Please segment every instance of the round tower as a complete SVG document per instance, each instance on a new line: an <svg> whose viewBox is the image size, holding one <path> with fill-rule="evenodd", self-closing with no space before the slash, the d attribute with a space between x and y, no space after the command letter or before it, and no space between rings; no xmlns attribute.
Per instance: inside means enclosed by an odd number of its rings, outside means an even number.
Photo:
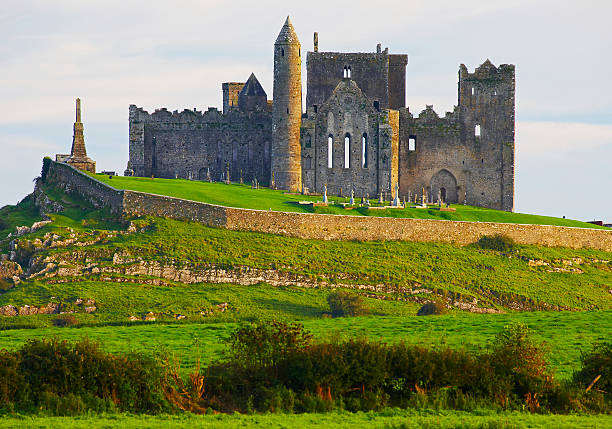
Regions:
<svg viewBox="0 0 612 429"><path fill-rule="evenodd" d="M301 158L300 133L302 110L301 77L301 50L300 43L288 16L274 44L273 117L271 155L271 175L274 175L275 183L278 188L298 192L301 188Z"/></svg>

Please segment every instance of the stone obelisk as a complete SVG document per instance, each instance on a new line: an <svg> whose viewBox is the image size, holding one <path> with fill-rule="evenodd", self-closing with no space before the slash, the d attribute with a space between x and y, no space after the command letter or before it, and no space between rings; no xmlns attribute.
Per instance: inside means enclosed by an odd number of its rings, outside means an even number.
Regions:
<svg viewBox="0 0 612 429"><path fill-rule="evenodd" d="M76 120L73 129L73 139L70 157L66 161L68 164L76 168L95 174L96 170L96 162L87 156L84 139L83 128L83 124L81 121L81 103L79 97L76 100Z"/></svg>

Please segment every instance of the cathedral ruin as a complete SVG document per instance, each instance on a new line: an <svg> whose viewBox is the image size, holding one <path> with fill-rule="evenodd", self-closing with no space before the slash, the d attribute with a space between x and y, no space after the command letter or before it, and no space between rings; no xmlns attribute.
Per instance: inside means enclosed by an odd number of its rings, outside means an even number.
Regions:
<svg viewBox="0 0 612 429"><path fill-rule="evenodd" d="M318 52L318 36L315 32L313 51L306 53L306 107L302 107L301 44L288 17L274 44L273 100L268 100L266 93L253 73L245 83L229 82L222 84L223 104L222 112L213 107L202 113L197 109L171 112L162 107L151 114L131 104L129 110L129 163L127 172L136 176L206 180L258 181L268 186L273 178L276 187L294 192L322 193L325 185L329 193L375 197L382 192L393 197L398 186L400 199L422 194L423 190L433 199L511 211L514 206L515 96L515 65L503 64L496 68L488 59L471 74L462 63L458 78L458 102L454 109L441 117L429 106L415 117L406 105L406 70L408 55L392 54L378 45L375 52L359 53Z"/></svg>

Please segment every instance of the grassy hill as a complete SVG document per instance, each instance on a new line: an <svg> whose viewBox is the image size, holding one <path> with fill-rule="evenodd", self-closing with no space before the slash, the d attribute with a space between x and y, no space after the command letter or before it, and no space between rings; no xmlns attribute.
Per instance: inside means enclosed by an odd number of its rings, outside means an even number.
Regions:
<svg viewBox="0 0 612 429"><path fill-rule="evenodd" d="M335 204L324 207L313 207L309 205L299 205L298 201L321 201L322 196L312 196L286 193L281 191L262 188L255 190L249 185L213 183L180 179L169 179L114 176L110 179L107 175L96 174L95 178L117 189L125 189L162 195L231 207L281 211L352 215L454 220L461 221L495 222L529 224L538 224L592 228L603 228L589 223L568 219L508 212L458 204L453 204L454 212L440 212L434 204L428 209L407 208L403 209L369 210L364 207L346 209L338 203L348 203L351 198L345 197L329 196L329 200ZM378 199L369 199L373 207L379 206ZM362 196L356 194L355 198L358 203Z"/></svg>
<svg viewBox="0 0 612 429"><path fill-rule="evenodd" d="M343 242L308 240L259 233L231 231L163 218L117 219L104 210L96 210L78 198L47 188L46 193L67 208L61 213L49 215L54 222L18 238L17 258L25 269L33 262L31 272L49 270L0 292L0 306L41 306L56 302L64 312L74 312L75 325L58 328L53 322L63 315L0 316L0 348L15 349L31 338L57 337L72 340L85 337L101 341L105 350L112 352L142 351L149 354L166 353L178 357L183 375L194 369L198 361L205 364L222 358L230 332L245 321L267 319L300 321L320 340L363 336L391 343L403 342L475 350L485 347L507 323L525 321L549 347L552 367L557 377L565 380L579 367L581 351L612 336L612 253L595 250L520 246L501 252L478 247L433 243L387 242ZM1 208L0 253L9 253L13 237L6 237L18 225L29 225L42 218L29 198L20 204ZM353 291L362 295L369 316L329 319L327 296L334 287ZM417 414L424 425L444 422L450 427L463 418L467 428L484 424L504 425L503 418L483 419L474 415L450 412L444 417L433 417ZM227 192L228 185L156 179L148 184L184 182L185 192L199 188L222 199L238 195ZM415 316L422 303L431 299L450 306L450 314L441 316ZM246 186L230 185L247 196L256 191L277 198L277 207L302 208L285 202L290 198L303 199L269 190L252 190ZM456 213L466 216L468 212L514 216L521 215L460 206ZM528 424L539 425L571 426L569 417L556 421L535 418ZM116 424L154 425L158 422L131 420L124 416ZM96 310L87 315L78 299L95 301ZM223 425L257 424L237 417ZM361 424L371 418L352 414L351 421ZM197 281L204 275L227 281ZM385 423L400 425L402 419L385 419ZM146 322L141 320L151 312L157 320ZM106 179L114 186L125 178ZM516 423L528 417L507 417ZM272 418L264 424L274 426L279 421ZM145 184L152 179L128 179ZM227 302L227 310L221 311L219 305Z"/></svg>

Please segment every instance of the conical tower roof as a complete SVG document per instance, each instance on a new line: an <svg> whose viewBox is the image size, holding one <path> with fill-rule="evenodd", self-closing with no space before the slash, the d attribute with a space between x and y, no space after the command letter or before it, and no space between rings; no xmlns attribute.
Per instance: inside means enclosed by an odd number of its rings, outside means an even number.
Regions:
<svg viewBox="0 0 612 429"><path fill-rule="evenodd" d="M267 94L254 74L252 72L249 78L240 92L240 95L255 96L267 96Z"/></svg>
<svg viewBox="0 0 612 429"><path fill-rule="evenodd" d="M289 16L287 16L286 20L276 40L275 44L300 44L298 37L290 20Z"/></svg>

